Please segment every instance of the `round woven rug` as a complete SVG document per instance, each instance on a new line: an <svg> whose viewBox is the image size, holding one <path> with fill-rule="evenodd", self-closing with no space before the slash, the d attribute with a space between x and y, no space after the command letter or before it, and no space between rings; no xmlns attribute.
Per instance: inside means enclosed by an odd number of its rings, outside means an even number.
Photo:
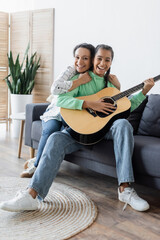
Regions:
<svg viewBox="0 0 160 240"><path fill-rule="evenodd" d="M45 199L45 201L40 203L38 210L34 211L25 211L17 213L4 211L0 209L0 239L5 240L56 240L67 239L73 236L87 228L93 223L96 218L97 214L97 208L91 199L90 199L81 191L71 187L67 185L57 183L53 183L49 193ZM5 201L13 198L18 190L24 190L27 186L29 182L29 179L24 179L9 177L0 177L0 201Z"/></svg>

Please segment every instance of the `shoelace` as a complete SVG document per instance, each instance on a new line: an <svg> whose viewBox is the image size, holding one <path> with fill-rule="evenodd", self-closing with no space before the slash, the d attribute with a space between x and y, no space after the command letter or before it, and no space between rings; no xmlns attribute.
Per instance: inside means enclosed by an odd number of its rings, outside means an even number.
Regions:
<svg viewBox="0 0 160 240"><path fill-rule="evenodd" d="M15 197L21 197L22 194L26 193L26 190L21 190L17 191L17 193L15 195Z"/></svg>
<svg viewBox="0 0 160 240"><path fill-rule="evenodd" d="M35 159L34 157L33 159L31 159L28 163L28 168L29 168L34 165Z"/></svg>
<svg viewBox="0 0 160 240"><path fill-rule="evenodd" d="M36 169L34 165L32 166L29 168L28 167L28 172L31 173Z"/></svg>
<svg viewBox="0 0 160 240"><path fill-rule="evenodd" d="M125 204L122 210L124 211L126 209L127 205L130 200L133 193L134 192L135 192L133 188L132 187L132 191L131 189L128 199L128 200Z"/></svg>
<svg viewBox="0 0 160 240"><path fill-rule="evenodd" d="M23 173L30 173L28 174L34 173L34 172L36 168L34 165L32 166L31 166L24 170Z"/></svg>
<svg viewBox="0 0 160 240"><path fill-rule="evenodd" d="M17 193L15 195L15 197L18 197L22 192L22 190L21 190L17 191Z"/></svg>

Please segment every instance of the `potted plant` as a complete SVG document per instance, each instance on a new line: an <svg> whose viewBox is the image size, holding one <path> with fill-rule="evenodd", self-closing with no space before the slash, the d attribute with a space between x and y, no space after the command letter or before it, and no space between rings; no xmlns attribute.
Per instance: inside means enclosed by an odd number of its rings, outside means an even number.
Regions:
<svg viewBox="0 0 160 240"><path fill-rule="evenodd" d="M20 65L19 57L19 53L17 56L15 62L14 62L13 58L12 51L10 51L10 55L8 55L8 62L10 73L5 79L11 94L11 107L12 109L16 107L17 107L18 104L14 104L14 98L18 98L18 99L17 103L21 102L21 103L25 103L25 98L27 98L27 97L31 99L32 97L31 93L33 89L35 81L35 78L37 71L40 66L39 61L40 63L40 58L37 59L37 53L32 54L30 59L28 55L29 45L28 46L24 56L22 63ZM23 68L24 63L25 61L25 65ZM23 111L19 109L18 111ZM21 99L21 98L23 98L22 102Z"/></svg>
<svg viewBox="0 0 160 240"><path fill-rule="evenodd" d="M7 84L11 94L11 112L13 116L15 113L24 112L25 112L25 105L32 102L32 94L31 94L34 87L35 79L36 74L38 69L40 66L39 61L40 63L40 58L41 57L37 58L37 54L36 52L31 55L31 57L28 56L29 44L24 55L24 57L22 63L20 63L19 57L19 53L17 56L14 62L13 58L12 51L10 51L10 55L6 55L8 56L9 74L4 80L5 80Z"/></svg>

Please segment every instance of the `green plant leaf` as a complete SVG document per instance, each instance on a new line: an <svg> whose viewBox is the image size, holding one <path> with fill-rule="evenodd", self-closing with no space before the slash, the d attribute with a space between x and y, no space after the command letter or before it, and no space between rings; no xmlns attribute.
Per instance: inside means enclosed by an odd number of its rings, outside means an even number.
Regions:
<svg viewBox="0 0 160 240"><path fill-rule="evenodd" d="M31 57L28 56L29 47L29 43L26 49L22 63L20 63L19 56L19 54L18 53L16 57L15 64L13 58L12 51L10 51L10 55L7 54L8 58L8 63L10 71L10 73L5 79L6 82L11 93L16 94L29 94L32 92L34 85L35 81L35 77L38 69L40 66L40 56L37 61L37 54L36 52L31 55ZM23 67L23 64L25 60L25 67Z"/></svg>
<svg viewBox="0 0 160 240"><path fill-rule="evenodd" d="M21 94L21 81L22 80L18 79L16 87L16 94Z"/></svg>
<svg viewBox="0 0 160 240"><path fill-rule="evenodd" d="M12 85L11 84L9 80L7 79L6 78L6 82L8 86L11 93L13 93Z"/></svg>
<svg viewBox="0 0 160 240"><path fill-rule="evenodd" d="M32 91L34 86L34 80L33 80L30 82L25 94L31 94Z"/></svg>

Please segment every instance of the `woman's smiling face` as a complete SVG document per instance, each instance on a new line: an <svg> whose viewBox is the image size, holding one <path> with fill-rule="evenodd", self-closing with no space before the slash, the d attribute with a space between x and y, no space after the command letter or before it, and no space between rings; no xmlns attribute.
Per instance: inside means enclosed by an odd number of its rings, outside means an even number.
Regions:
<svg viewBox="0 0 160 240"><path fill-rule="evenodd" d="M111 51L104 49L100 48L96 54L93 62L94 69L93 72L97 75L101 77L103 77L106 72L107 72L110 67L112 63L112 56Z"/></svg>
<svg viewBox="0 0 160 240"><path fill-rule="evenodd" d="M89 50L85 48L78 48L75 52L75 59L74 64L77 71L77 72L82 73L86 72L87 71L88 71L92 64L91 61L91 55Z"/></svg>

